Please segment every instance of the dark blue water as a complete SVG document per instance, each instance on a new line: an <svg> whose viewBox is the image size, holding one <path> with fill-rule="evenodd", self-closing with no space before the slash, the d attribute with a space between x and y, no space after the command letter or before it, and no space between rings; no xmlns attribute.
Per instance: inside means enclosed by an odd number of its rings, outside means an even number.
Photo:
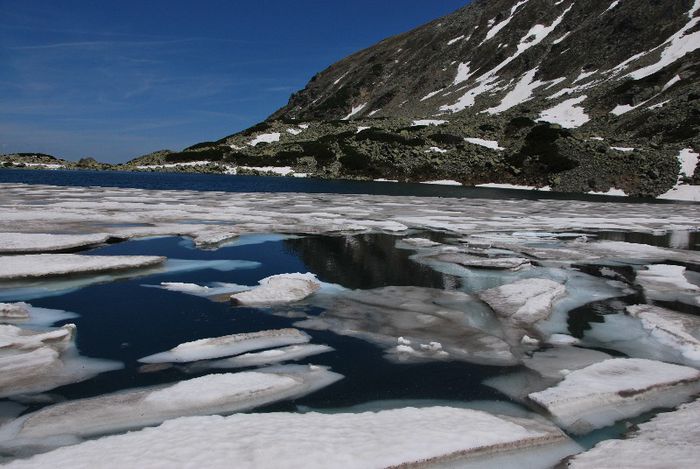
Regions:
<svg viewBox="0 0 700 469"><path fill-rule="evenodd" d="M401 196L452 197L499 199L529 199L580 200L602 202L617 202L636 203L640 202L665 204L674 203L686 203L652 199L628 198L564 193L519 190L508 190L410 183L396 183L285 177L238 176L211 174L107 171L0 169L0 182L59 185L60 186L91 186L133 188L167 190L190 190L236 192L295 192L318 193L362 194Z"/></svg>
<svg viewBox="0 0 700 469"><path fill-rule="evenodd" d="M191 242L178 238L145 239L105 246L84 253L98 255L161 255L181 259L235 259L261 262L260 268L224 272L209 270L172 274L165 273L89 286L63 295L31 300L33 306L71 311L81 316L62 323L74 322L78 328L77 345L81 355L124 362L124 369L106 373L84 382L56 388L49 393L68 399L88 397L130 388L180 381L212 372L189 373L178 367L150 373L139 372L138 358L169 349L183 342L236 333L291 327L295 319L277 316L265 308L238 307L176 292L144 287L162 282L190 282L204 284L217 281L253 285L265 277L280 273L313 271L324 282L341 282L352 288L374 288L389 285L411 285L442 288L445 277L409 259L410 251L393 249L395 239L388 235L364 235L357 238L353 252L339 252L332 263L323 266L314 262L314 253L325 253L347 243L341 238L313 237L204 251L190 248ZM395 364L386 360L381 349L371 343L325 331L307 331L312 337L312 343L331 345L336 351L307 358L298 362L329 366L346 378L329 387L296 401L278 403L256 411L295 410L297 405L319 408L334 408L387 399L507 400L499 393L480 384L486 378L513 370L505 367L492 367L463 363ZM301 308L308 313L320 313L319 308L289 305L285 311ZM36 410L44 404L36 404L28 410ZM377 259L376 263L364 262L371 257Z"/></svg>

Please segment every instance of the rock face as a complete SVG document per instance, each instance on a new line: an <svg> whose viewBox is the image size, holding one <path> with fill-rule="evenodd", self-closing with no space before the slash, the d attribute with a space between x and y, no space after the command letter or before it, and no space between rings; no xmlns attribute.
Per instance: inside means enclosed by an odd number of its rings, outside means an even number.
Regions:
<svg viewBox="0 0 700 469"><path fill-rule="evenodd" d="M169 162L204 160L230 162L237 165L286 166L321 177L386 178L410 181L451 179L470 184L493 182L526 184L568 191L604 191L616 187L631 195L657 195L671 188L677 182L683 151L697 153L700 146L698 120L700 115L699 54L700 1L663 2L595 0L477 0L452 14L353 54L318 74L265 122L216 142L205 142L162 157Z"/></svg>

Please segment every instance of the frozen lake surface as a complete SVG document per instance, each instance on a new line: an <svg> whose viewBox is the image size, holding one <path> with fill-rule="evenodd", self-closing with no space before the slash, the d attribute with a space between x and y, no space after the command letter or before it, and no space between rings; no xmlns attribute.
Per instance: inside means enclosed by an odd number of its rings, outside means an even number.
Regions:
<svg viewBox="0 0 700 469"><path fill-rule="evenodd" d="M358 467L410 464L523 467L551 467L562 458L624 434L628 423L647 422L660 411L690 401L700 390L700 206L689 204L600 203L591 200L540 200L329 194L241 192L35 185L1 183L0 198L0 460L22 468L66 461L87 468L105 448L121 448L113 464L158 465L159 452L193 460L213 441L241 440L235 447L216 446L207 465L221 466L234 459L247 466L297 461L291 456L299 447L310 466L347 466L347 454L362 453ZM304 445L323 434L316 451ZM117 434L163 423L158 427L124 435ZM242 426L256 429L254 434L239 433ZM144 448L159 448L144 460ZM683 419L698 407L683 408ZM373 438L357 437L370 428Z"/></svg>

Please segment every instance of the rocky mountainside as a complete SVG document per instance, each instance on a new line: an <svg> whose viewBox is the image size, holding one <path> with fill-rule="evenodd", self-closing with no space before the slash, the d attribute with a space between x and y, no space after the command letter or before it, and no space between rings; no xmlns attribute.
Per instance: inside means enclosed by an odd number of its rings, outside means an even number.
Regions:
<svg viewBox="0 0 700 469"><path fill-rule="evenodd" d="M285 166L320 177L381 178L409 181L452 179L468 185L491 182L549 186L554 190L589 192L619 188L631 195L657 195L670 189L681 178L688 181L700 179L694 163L700 147L700 0L477 0L454 13L352 55L320 72L265 122L215 142L203 142L178 153L165 153L139 159L136 164L218 161L232 166Z"/></svg>

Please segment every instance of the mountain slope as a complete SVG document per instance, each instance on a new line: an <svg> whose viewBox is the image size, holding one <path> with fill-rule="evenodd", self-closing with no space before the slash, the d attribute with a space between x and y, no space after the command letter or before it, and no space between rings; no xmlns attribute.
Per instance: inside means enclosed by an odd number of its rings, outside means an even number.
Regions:
<svg viewBox="0 0 700 469"><path fill-rule="evenodd" d="M500 182L550 186L563 191L604 191L617 186L632 195L658 195L676 184L679 174L678 154L695 155L700 149L700 0L478 0L456 12L407 33L384 40L333 65L317 75L264 123L216 142L207 142L165 157L165 161L217 160L236 165L284 165L322 177L383 178L406 180L454 179L467 184Z"/></svg>

